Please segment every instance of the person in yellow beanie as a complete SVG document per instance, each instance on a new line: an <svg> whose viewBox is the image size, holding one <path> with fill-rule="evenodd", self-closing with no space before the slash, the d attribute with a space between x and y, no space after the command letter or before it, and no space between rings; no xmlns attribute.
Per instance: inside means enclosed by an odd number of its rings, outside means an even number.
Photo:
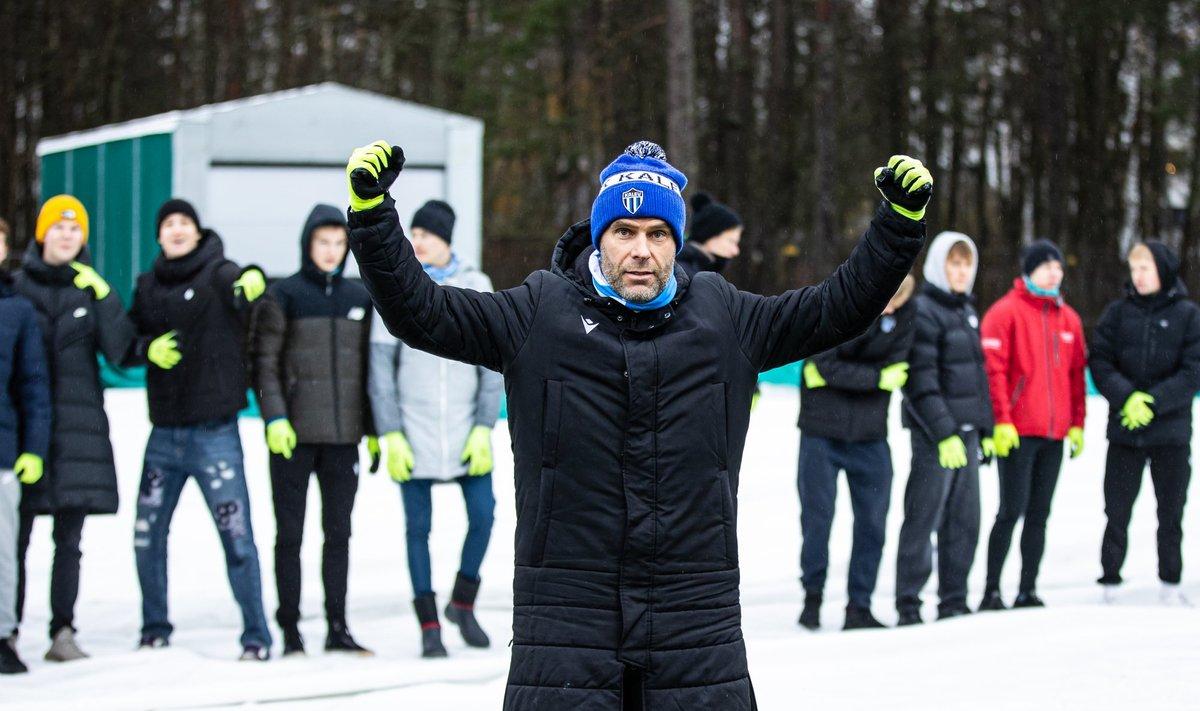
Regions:
<svg viewBox="0 0 1200 711"><path fill-rule="evenodd" d="M35 230L35 241L40 244L44 242L47 234L53 226L60 225L67 229L73 229L78 228L83 245L87 243L89 231L89 219L87 211L81 202L73 196L65 194L59 194L46 201L39 213ZM74 223L74 227L68 226L61 223Z"/></svg>

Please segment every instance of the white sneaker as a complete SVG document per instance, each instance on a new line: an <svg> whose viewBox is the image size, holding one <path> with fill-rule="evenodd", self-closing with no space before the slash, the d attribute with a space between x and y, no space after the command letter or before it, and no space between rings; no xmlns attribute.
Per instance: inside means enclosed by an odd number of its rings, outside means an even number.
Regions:
<svg viewBox="0 0 1200 711"><path fill-rule="evenodd" d="M1115 585L1102 585L1102 602L1106 605L1113 605L1118 604L1120 596L1119 593L1119 586Z"/></svg>
<svg viewBox="0 0 1200 711"><path fill-rule="evenodd" d="M1160 593L1160 601L1164 606L1173 607L1192 607L1193 605L1183 593L1179 584L1163 583Z"/></svg>

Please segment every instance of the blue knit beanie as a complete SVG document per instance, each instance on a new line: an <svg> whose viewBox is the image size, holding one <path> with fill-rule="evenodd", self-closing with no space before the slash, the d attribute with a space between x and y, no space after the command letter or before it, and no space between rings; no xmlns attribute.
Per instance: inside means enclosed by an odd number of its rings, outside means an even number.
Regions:
<svg viewBox="0 0 1200 711"><path fill-rule="evenodd" d="M631 145L600 173L601 188L592 206L591 225L592 243L598 250L601 236L614 221L623 217L662 219L670 225L678 250L682 249L685 231L686 208L682 193L687 183L686 176L667 162L666 155L661 146L649 141L640 141Z"/></svg>

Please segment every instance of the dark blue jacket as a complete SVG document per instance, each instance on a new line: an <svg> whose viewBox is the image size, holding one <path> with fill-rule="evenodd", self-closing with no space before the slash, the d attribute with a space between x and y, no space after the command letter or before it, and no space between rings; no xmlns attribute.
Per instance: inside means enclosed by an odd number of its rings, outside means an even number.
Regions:
<svg viewBox="0 0 1200 711"><path fill-rule="evenodd" d="M20 453L33 453L45 459L48 455L51 425L51 407L48 372L42 338L37 325L34 307L25 299L15 293L10 274L0 271L0 379L5 385L0 391L0 469L11 469Z"/></svg>

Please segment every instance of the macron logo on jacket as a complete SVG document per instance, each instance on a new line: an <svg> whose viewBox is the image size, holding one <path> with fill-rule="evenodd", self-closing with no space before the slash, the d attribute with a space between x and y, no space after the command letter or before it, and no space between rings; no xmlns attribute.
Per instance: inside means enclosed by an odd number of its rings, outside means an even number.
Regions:
<svg viewBox="0 0 1200 711"><path fill-rule="evenodd" d="M590 320L585 317L581 315L581 319L585 330L585 334L589 334L598 326L598 322Z"/></svg>

